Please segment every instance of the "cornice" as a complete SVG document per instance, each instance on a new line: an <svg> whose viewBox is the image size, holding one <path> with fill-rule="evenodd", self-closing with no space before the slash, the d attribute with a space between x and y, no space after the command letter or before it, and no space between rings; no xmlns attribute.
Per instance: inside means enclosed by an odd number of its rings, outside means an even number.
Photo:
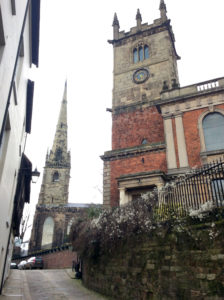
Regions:
<svg viewBox="0 0 224 300"><path fill-rule="evenodd" d="M165 143L159 143L157 144L150 144L142 145L134 147L126 148L115 150L105 152L105 154L101 156L100 156L103 161L109 161L118 160L124 158L128 158L138 156L149 152L164 151L166 150L166 146Z"/></svg>
<svg viewBox="0 0 224 300"><path fill-rule="evenodd" d="M143 172L142 172L130 174L121 175L121 176L117 178L118 182L135 179L139 179L149 177L160 176L164 178L167 178L167 175L161 170L153 170L155 171Z"/></svg>

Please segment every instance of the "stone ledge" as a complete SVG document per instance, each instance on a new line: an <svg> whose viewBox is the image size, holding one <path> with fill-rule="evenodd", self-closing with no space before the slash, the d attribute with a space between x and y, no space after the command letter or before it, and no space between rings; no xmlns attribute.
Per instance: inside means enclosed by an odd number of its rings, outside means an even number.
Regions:
<svg viewBox="0 0 224 300"><path fill-rule="evenodd" d="M134 156L141 155L144 153L152 152L157 151L164 151L166 150L166 146L164 142L156 144L151 144L143 145L132 147L115 150L105 152L104 155L100 156L103 161L109 161L116 160L122 158L132 157Z"/></svg>

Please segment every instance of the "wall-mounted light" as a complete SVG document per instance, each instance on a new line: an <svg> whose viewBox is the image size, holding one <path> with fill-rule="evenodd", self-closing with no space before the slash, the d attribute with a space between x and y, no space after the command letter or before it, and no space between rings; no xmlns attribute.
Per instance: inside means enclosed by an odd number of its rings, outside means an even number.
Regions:
<svg viewBox="0 0 224 300"><path fill-rule="evenodd" d="M32 183L37 183L38 179L40 175L40 173L37 169L36 167L34 171L33 170L31 174L32 178Z"/></svg>

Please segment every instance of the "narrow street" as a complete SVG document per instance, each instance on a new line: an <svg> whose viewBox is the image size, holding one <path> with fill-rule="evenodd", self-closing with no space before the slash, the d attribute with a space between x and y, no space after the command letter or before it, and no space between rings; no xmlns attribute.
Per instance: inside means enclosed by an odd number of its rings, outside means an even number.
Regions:
<svg viewBox="0 0 224 300"><path fill-rule="evenodd" d="M80 280L71 279L67 270L11 270L11 274L4 287L2 295L0 295L0 300L16 300L20 299L29 300L40 300L44 299L57 300L104 300L108 299L83 287Z"/></svg>

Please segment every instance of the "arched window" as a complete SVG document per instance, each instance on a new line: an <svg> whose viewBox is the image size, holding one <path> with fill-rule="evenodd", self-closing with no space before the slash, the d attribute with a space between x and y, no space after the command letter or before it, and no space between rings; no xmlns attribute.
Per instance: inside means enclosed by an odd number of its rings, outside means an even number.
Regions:
<svg viewBox="0 0 224 300"><path fill-rule="evenodd" d="M144 57L143 52L143 48L141 47L139 47L139 60L142 61L143 61Z"/></svg>
<svg viewBox="0 0 224 300"><path fill-rule="evenodd" d="M51 247L51 246L53 242L54 225L54 221L52 217L47 217L45 220L43 227L42 238L41 246L42 248Z"/></svg>
<svg viewBox="0 0 224 300"><path fill-rule="evenodd" d="M134 63L137 63L138 61L138 50L135 48L133 51L133 57Z"/></svg>
<svg viewBox="0 0 224 300"><path fill-rule="evenodd" d="M70 233L71 227L74 222L74 218L73 218L69 220L67 227L67 235L71 234Z"/></svg>
<svg viewBox="0 0 224 300"><path fill-rule="evenodd" d="M217 112L213 112L215 113L210 113L205 116L202 122L203 131L204 135L206 151L219 150L224 149L224 116Z"/></svg>
<svg viewBox="0 0 224 300"><path fill-rule="evenodd" d="M55 160L58 161L62 160L62 149L61 148L57 148L55 155Z"/></svg>
<svg viewBox="0 0 224 300"><path fill-rule="evenodd" d="M146 44L144 47L144 58L147 59L149 58L149 48Z"/></svg>
<svg viewBox="0 0 224 300"><path fill-rule="evenodd" d="M147 139L143 139L142 141L142 145L147 144L148 144L148 143Z"/></svg>
<svg viewBox="0 0 224 300"><path fill-rule="evenodd" d="M56 172L54 172L52 179L53 182L58 182L59 180L59 174L57 170Z"/></svg>
<svg viewBox="0 0 224 300"><path fill-rule="evenodd" d="M137 62L142 61L149 58L149 49L148 45L143 45L145 44L141 43L136 47L134 48L133 53L133 62L135 63L139 63Z"/></svg>

